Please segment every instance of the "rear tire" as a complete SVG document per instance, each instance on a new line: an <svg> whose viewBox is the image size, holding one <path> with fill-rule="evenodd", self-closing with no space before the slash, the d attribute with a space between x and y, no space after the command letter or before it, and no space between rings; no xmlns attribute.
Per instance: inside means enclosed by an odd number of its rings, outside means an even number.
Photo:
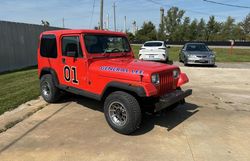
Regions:
<svg viewBox="0 0 250 161"><path fill-rule="evenodd" d="M167 56L166 61L166 63L169 63L169 58Z"/></svg>
<svg viewBox="0 0 250 161"><path fill-rule="evenodd" d="M111 128L117 132L123 134L129 134L135 131L139 126L141 122L141 110L138 102L135 97L131 95L128 93L121 91L117 91L112 93L106 98L104 105L104 113L106 120Z"/></svg>
<svg viewBox="0 0 250 161"><path fill-rule="evenodd" d="M41 95L46 102L50 103L54 103L58 101L61 95L60 90L56 87L52 77L52 75L48 74L44 74L46 75L43 75L40 81L40 91Z"/></svg>

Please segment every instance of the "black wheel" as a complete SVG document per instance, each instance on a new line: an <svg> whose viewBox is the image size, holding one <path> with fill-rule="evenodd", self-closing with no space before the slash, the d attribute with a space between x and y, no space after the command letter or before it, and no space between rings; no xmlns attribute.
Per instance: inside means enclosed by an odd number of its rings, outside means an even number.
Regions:
<svg viewBox="0 0 250 161"><path fill-rule="evenodd" d="M125 92L121 91L117 91L112 93L106 98L104 105L104 111L105 117L108 123L111 128L119 133L124 134L129 134L133 132L139 127L141 120L141 112L139 104L135 97Z"/></svg>
<svg viewBox="0 0 250 161"><path fill-rule="evenodd" d="M182 62L181 57L179 54L179 62Z"/></svg>
<svg viewBox="0 0 250 161"><path fill-rule="evenodd" d="M184 64L184 66L188 66L187 60L185 58L183 62Z"/></svg>
<svg viewBox="0 0 250 161"><path fill-rule="evenodd" d="M215 67L215 64L211 64L213 65L209 65L209 67Z"/></svg>
<svg viewBox="0 0 250 161"><path fill-rule="evenodd" d="M55 85L53 81L52 75L48 74L44 75L43 75L40 81L40 91L42 96L46 102L50 103L54 103L58 101L60 97L61 94L60 91Z"/></svg>
<svg viewBox="0 0 250 161"><path fill-rule="evenodd" d="M166 58L166 63L169 63L169 58Z"/></svg>

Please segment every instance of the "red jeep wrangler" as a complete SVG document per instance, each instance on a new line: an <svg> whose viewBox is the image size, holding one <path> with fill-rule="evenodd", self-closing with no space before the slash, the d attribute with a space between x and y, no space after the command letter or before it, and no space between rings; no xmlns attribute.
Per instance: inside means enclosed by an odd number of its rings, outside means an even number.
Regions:
<svg viewBox="0 0 250 161"><path fill-rule="evenodd" d="M135 59L127 38L124 33L116 32L93 30L58 30L56 31L47 31L42 33L40 37L40 44L38 50L38 71L40 82L41 95L47 102L52 103L57 101L61 95L61 91L65 91L77 94L104 102L104 113L107 121L111 128L120 133L124 134L128 134L136 130L140 124L141 120L141 110L150 110L155 112L167 108L173 108L183 101L185 97L191 95L192 89L184 91L180 89L180 86L188 82L187 76L176 66L153 62L144 61Z"/></svg>

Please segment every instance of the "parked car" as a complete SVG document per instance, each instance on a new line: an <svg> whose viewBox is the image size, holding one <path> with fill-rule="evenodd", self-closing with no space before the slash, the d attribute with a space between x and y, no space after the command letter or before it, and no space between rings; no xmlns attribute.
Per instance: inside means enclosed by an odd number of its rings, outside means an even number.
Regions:
<svg viewBox="0 0 250 161"><path fill-rule="evenodd" d="M142 60L159 61L167 62L169 57L168 51L167 48L169 48L166 44L166 42L162 41L148 41L144 43L144 44L141 48L139 52L139 59Z"/></svg>
<svg viewBox="0 0 250 161"><path fill-rule="evenodd" d="M212 50L210 50L206 44L202 43L186 43L181 50L181 51L179 55L179 61L184 63L184 65L195 64L205 65L209 65L214 66L215 64L215 55Z"/></svg>
<svg viewBox="0 0 250 161"><path fill-rule="evenodd" d="M130 134L138 128L141 122L141 111L147 110L144 105L148 105L150 111L155 112L168 108L172 109L178 106L179 103L185 103L184 98L192 94L192 89L181 90L181 86L188 82L188 77L176 66L134 59L134 55L127 38L124 33L98 30L56 30L43 32L40 37L40 43L38 49L38 73L40 80L40 86L41 94L45 101L52 103L57 102L64 91L77 94L104 102L103 109L105 117L111 128L120 133L125 134Z"/></svg>

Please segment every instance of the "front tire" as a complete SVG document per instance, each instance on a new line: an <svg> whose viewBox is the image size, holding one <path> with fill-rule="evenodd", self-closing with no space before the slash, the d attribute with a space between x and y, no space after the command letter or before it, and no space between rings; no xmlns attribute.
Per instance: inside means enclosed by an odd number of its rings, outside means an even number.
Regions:
<svg viewBox="0 0 250 161"><path fill-rule="evenodd" d="M138 102L135 97L128 93L121 91L117 91L112 93L106 98L104 105L104 113L106 120L111 128L119 133L124 134L129 134L133 132L139 127L141 120L141 110Z"/></svg>
<svg viewBox="0 0 250 161"><path fill-rule="evenodd" d="M181 56L179 54L179 62L182 62Z"/></svg>
<svg viewBox="0 0 250 161"><path fill-rule="evenodd" d="M52 77L52 75L48 74L44 74L46 75L43 75L40 81L40 91L41 95L46 102L50 103L54 103L58 101L60 97L61 94L59 89L56 87Z"/></svg>
<svg viewBox="0 0 250 161"><path fill-rule="evenodd" d="M187 60L185 58L183 64L185 65L183 66L188 66Z"/></svg>

